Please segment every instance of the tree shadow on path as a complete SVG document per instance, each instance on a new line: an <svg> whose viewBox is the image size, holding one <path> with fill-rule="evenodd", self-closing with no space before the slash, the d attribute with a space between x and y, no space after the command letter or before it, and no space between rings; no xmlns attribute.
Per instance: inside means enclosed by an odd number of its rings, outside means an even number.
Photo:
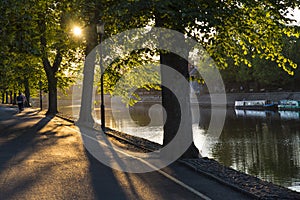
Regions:
<svg viewBox="0 0 300 200"><path fill-rule="evenodd" d="M41 118L42 117L31 116L35 119L27 116L25 112L20 118L15 118L15 116L8 127L4 124L0 124L0 131L1 129L0 136L0 171L1 173L1 168L5 167L10 161L19 154L22 153L23 160L31 154L32 148L35 145L37 133L50 122L53 117L49 117L49 116ZM35 123L36 119L38 121ZM27 113L31 114L32 112Z"/></svg>

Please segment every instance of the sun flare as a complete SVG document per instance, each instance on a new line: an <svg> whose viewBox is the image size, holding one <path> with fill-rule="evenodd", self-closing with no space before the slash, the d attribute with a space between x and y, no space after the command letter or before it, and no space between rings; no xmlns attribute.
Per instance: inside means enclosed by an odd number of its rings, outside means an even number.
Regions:
<svg viewBox="0 0 300 200"><path fill-rule="evenodd" d="M76 36L81 36L82 34L82 29L79 27L77 26L73 28L73 34Z"/></svg>

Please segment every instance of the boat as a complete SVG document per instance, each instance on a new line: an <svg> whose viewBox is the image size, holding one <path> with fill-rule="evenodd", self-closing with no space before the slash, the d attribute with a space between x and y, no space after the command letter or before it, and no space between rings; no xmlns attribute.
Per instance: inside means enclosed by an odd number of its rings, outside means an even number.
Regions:
<svg viewBox="0 0 300 200"><path fill-rule="evenodd" d="M296 182L292 183L292 186L288 187L290 189L297 192L300 192L300 182Z"/></svg>
<svg viewBox="0 0 300 200"><path fill-rule="evenodd" d="M300 101L296 100L280 100L278 105L278 109L281 110L293 110L300 111Z"/></svg>
<svg viewBox="0 0 300 200"><path fill-rule="evenodd" d="M255 110L276 110L277 108L277 104L269 100L244 100L242 101L235 101L235 109Z"/></svg>

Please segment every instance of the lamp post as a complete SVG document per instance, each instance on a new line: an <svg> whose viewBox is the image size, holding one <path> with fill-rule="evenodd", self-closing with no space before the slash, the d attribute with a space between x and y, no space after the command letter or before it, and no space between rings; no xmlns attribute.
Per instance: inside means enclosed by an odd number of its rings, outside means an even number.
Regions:
<svg viewBox="0 0 300 200"><path fill-rule="evenodd" d="M105 130L105 114L104 97L103 79L104 68L103 70L102 53L102 49L100 45L100 62L101 78L100 82L101 86L101 105L101 127L104 132ZM97 24L96 28L97 28L98 39L98 43L101 44L102 40L102 36L104 35L104 27L105 23L101 21L100 20Z"/></svg>

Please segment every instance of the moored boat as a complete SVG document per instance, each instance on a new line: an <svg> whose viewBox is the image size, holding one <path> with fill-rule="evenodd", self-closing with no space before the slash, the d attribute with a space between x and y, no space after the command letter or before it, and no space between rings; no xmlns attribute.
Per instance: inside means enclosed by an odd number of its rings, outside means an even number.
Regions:
<svg viewBox="0 0 300 200"><path fill-rule="evenodd" d="M244 101L244 100L242 101L235 101L235 108L238 109L255 110L273 110L277 109L277 104L269 100L250 100Z"/></svg>
<svg viewBox="0 0 300 200"><path fill-rule="evenodd" d="M296 100L281 100L280 102L279 100L278 109L281 110L300 110L300 101Z"/></svg>

